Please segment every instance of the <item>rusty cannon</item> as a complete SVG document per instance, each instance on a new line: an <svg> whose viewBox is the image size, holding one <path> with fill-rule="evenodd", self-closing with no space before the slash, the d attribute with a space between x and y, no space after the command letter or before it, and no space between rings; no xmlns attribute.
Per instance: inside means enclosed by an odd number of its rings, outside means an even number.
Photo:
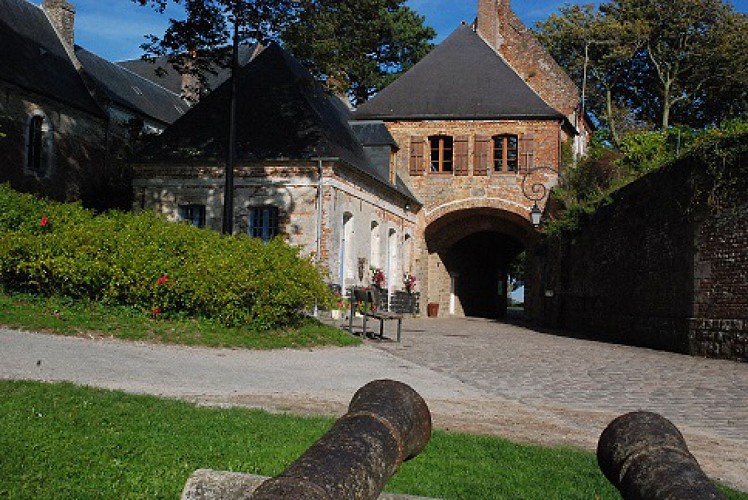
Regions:
<svg viewBox="0 0 748 500"><path fill-rule="evenodd" d="M287 498L302 499L373 499L377 497L387 482L398 470L402 462L418 455L425 447L431 437L431 415L426 403L418 393L406 384L390 380L378 380L367 384L356 392L351 401L347 413L336 422L330 430L278 476L264 482L250 498L254 500Z"/></svg>
<svg viewBox="0 0 748 500"><path fill-rule="evenodd" d="M597 458L600 469L608 480L618 489L625 500L666 500L687 499L691 500L724 499L723 495L702 471L697 461L689 451L681 433L669 420L657 414L648 412L633 412L621 416L612 421L600 436L597 448Z"/></svg>

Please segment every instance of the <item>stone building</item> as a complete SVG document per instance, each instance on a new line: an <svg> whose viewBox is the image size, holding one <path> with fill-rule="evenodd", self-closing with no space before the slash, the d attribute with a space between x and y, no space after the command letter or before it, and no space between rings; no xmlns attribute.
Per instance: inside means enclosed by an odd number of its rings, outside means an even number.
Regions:
<svg viewBox="0 0 748 500"><path fill-rule="evenodd" d="M464 23L433 52L352 114L340 100L324 92L294 58L275 45L265 50L242 70L240 80L239 115L234 197L234 231L266 238L280 233L318 258L328 271L330 282L345 287L370 284L369 267L384 270L389 290L402 289L402 273L416 274L422 303L439 304L439 315L498 317L506 312L507 264L537 237L529 215L537 202L542 210L547 189L557 182L563 147L583 151L589 126L577 113L579 97L574 85L511 10L508 0L480 0L477 21L472 27ZM136 166L135 209L154 209L175 220L189 220L200 226L221 229L230 87L223 84L167 130Z"/></svg>
<svg viewBox="0 0 748 500"><path fill-rule="evenodd" d="M234 232L267 239L282 233L291 244L301 246L307 254L317 255L328 271L330 282L343 288L370 283L370 266L383 269L389 283L399 284L401 274L410 270L415 222L420 204L394 170L391 158L397 146L381 122L372 121L352 122L350 110L340 99L327 93L299 63L277 45L272 44L240 71L234 192ZM221 230L225 165L231 85L227 82L208 95L148 146L135 166L135 210L151 209L165 214L174 221L187 220L198 226Z"/></svg>
<svg viewBox="0 0 748 500"><path fill-rule="evenodd" d="M41 193L59 200L82 200L88 207L107 208L113 201L113 177L116 157L128 141L133 122L146 131L159 132L189 108L179 96L74 44L75 8L65 0L45 0L40 7L25 0L0 0L0 95L0 182L8 182L18 190ZM120 187L119 192L131 191Z"/></svg>
<svg viewBox="0 0 748 500"><path fill-rule="evenodd" d="M536 201L542 210L547 189L557 182L563 148L571 146L579 153L584 152L589 126L578 114L578 90L511 10L508 0L480 0L477 20L473 27L463 23L434 51L354 113L358 120L382 120L400 148L395 155L395 168L423 205L417 216L413 267L421 285L421 301L439 305L439 315L497 317L506 313L507 267L511 260L534 240L537 234L529 217Z"/></svg>

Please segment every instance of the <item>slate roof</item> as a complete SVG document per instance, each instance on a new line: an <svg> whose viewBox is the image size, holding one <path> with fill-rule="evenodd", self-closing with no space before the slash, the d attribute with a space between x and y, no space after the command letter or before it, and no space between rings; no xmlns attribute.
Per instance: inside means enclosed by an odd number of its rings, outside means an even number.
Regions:
<svg viewBox="0 0 748 500"><path fill-rule="evenodd" d="M418 201L399 179L396 187L389 183L388 169L380 168L369 161L366 152L348 123L352 119L351 112L340 99L325 91L299 62L273 42L249 64L242 68L239 74L239 97L237 107L237 139L236 148L238 160L288 159L311 159L321 157L339 158L368 176L390 186L417 203ZM144 161L168 162L173 160L204 159L224 160L228 138L228 122L231 91L231 82L227 81L203 99L153 141L140 155Z"/></svg>
<svg viewBox="0 0 748 500"><path fill-rule="evenodd" d="M563 115L546 104L484 40L468 26L463 24L426 57L369 101L360 106L354 114L357 119L404 120L437 119L512 119L516 118L561 119Z"/></svg>
<svg viewBox="0 0 748 500"><path fill-rule="evenodd" d="M165 56L156 58L151 62L140 59L130 60L117 62L118 65L129 70L146 79L167 89L176 94L181 94L182 90L182 76L168 61ZM230 77L230 68L224 68L214 65L215 74L210 73L207 75L209 89L215 90ZM249 45L241 45L239 52L240 65L244 66L250 62L259 52L259 48L258 44L251 44ZM159 68L163 68L164 72L158 72Z"/></svg>
<svg viewBox="0 0 748 500"><path fill-rule="evenodd" d="M153 83L128 70L106 60L76 45L75 53L88 75L111 102L132 112L155 119L166 125L173 123L189 109L189 105L182 100L179 95Z"/></svg>
<svg viewBox="0 0 748 500"><path fill-rule="evenodd" d="M386 145L398 148L398 145L386 127L383 121L378 120L374 121L351 121L349 124L363 146L382 146Z"/></svg>
<svg viewBox="0 0 748 500"><path fill-rule="evenodd" d="M97 104L87 89L81 76L75 67L43 10L25 0L0 0L0 79L30 91L46 96L95 116L104 116L104 112Z"/></svg>

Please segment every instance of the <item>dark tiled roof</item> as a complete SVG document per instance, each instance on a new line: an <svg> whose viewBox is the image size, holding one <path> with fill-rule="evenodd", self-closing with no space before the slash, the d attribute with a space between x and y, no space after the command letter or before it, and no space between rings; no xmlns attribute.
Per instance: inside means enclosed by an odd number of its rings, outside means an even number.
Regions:
<svg viewBox="0 0 748 500"><path fill-rule="evenodd" d="M371 164L364 149L348 123L352 118L350 111L341 100L325 91L299 63L276 44L272 44L239 72L239 96L237 108L237 160L287 159L311 159L319 157L332 157L339 158L368 176L386 184L416 201L401 182L393 187L388 180L388 171ZM143 160L158 161L183 160L196 158L224 160L228 138L228 123L231 89L231 82L227 81L203 99L152 142L142 153Z"/></svg>
<svg viewBox="0 0 748 500"><path fill-rule="evenodd" d="M103 111L96 103L86 87L81 76L70 59L50 22L42 9L24 0L0 0L0 79L66 104L96 116L103 116Z"/></svg>
<svg viewBox="0 0 748 500"><path fill-rule="evenodd" d="M177 94L181 94L182 90L182 77L179 73L168 61L166 57L158 57L152 62L139 59L123 61L115 63ZM223 68L214 64L213 69L216 74L209 73L207 76L208 80L208 85L211 90L216 89L230 77L230 68ZM243 66L250 62L258 53L258 44L240 45L239 56L241 65ZM159 67L163 70L159 72Z"/></svg>
<svg viewBox="0 0 748 500"><path fill-rule="evenodd" d="M387 145L397 148L398 146L396 142L382 121L351 121L349 124L363 146L378 146Z"/></svg>
<svg viewBox="0 0 748 500"><path fill-rule="evenodd" d="M189 109L189 105L182 100L179 95L149 81L124 68L103 59L77 45L75 52L86 72L100 90L115 104L139 115L157 120L165 125L173 123Z"/></svg>
<svg viewBox="0 0 748 500"><path fill-rule="evenodd" d="M461 25L439 46L407 72L369 101L363 104L354 114L357 119L409 120L428 119L489 119L512 118L563 118L562 114L550 107L518 76L514 70L467 25Z"/></svg>

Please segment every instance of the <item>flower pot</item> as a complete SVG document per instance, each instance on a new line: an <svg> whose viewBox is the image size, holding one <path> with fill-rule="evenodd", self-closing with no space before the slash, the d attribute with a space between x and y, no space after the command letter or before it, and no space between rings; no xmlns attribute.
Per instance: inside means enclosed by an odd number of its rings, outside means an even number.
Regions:
<svg viewBox="0 0 748 500"><path fill-rule="evenodd" d="M438 317L439 308L439 304L437 303L428 303L427 308L427 316L431 318L435 318Z"/></svg>

